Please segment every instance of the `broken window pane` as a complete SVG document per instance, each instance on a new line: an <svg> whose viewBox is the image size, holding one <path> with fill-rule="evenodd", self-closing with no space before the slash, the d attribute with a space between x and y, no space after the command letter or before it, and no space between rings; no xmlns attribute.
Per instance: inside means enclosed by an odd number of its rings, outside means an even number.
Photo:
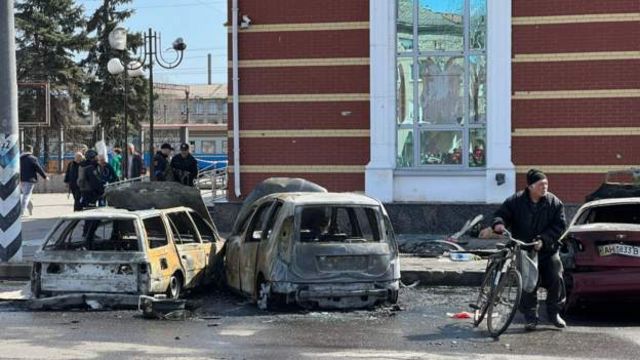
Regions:
<svg viewBox="0 0 640 360"><path fill-rule="evenodd" d="M173 213L168 215L170 221L172 225L172 229L176 238L178 244L182 244L197 243L199 242L194 226L187 214L183 212L179 212L177 213Z"/></svg>
<svg viewBox="0 0 640 360"><path fill-rule="evenodd" d="M52 237L48 242L44 249L51 250L90 251L139 251L138 238L133 220L127 219L106 220L96 219L85 219L83 220L70 220L62 224L54 233Z"/></svg>
<svg viewBox="0 0 640 360"><path fill-rule="evenodd" d="M147 236L149 247L151 249L160 247L164 246L168 244L168 238L165 227L164 223L160 217L156 215L156 217L146 219L143 221Z"/></svg>
<svg viewBox="0 0 640 360"><path fill-rule="evenodd" d="M194 221L203 242L215 242L216 240L214 231L210 225L205 221L203 219L200 215L194 212L190 212L190 215Z"/></svg>
<svg viewBox="0 0 640 360"><path fill-rule="evenodd" d="M622 204L624 205L600 206L592 208L586 211L581 215L576 224L613 223L640 224L640 204Z"/></svg>
<svg viewBox="0 0 640 360"><path fill-rule="evenodd" d="M380 231L375 208L344 206L310 206L305 208L301 211L300 220L300 242L343 242L347 243L368 242L376 242L381 240Z"/></svg>

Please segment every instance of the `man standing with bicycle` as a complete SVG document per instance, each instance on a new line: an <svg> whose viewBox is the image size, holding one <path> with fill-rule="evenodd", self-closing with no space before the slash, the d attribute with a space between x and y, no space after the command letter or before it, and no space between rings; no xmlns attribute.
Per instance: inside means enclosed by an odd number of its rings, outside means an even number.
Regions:
<svg viewBox="0 0 640 360"><path fill-rule="evenodd" d="M495 232L500 234L504 232L505 228L510 228L514 238L530 243L541 240L541 244L534 248L538 253L538 264L539 280L538 285L547 289L547 312L551 323L558 328L565 328L566 324L559 313L565 301L565 293L563 277L563 269L559 254L559 239L566 228L566 223L563 204L557 197L548 191L548 181L546 176L541 170L532 169L527 172L527 187L508 198L496 212L492 227ZM523 292L520 309L525 317L525 329L530 331L535 329L538 323L538 303L537 288L530 293Z"/></svg>

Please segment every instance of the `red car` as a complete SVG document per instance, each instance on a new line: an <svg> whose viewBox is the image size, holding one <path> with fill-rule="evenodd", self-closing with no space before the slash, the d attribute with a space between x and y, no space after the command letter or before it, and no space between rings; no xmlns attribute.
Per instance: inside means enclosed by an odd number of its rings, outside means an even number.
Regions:
<svg viewBox="0 0 640 360"><path fill-rule="evenodd" d="M562 253L568 297L567 307L571 308L578 300L605 298L640 298L640 197L631 197L591 201L582 206L575 215L564 237L565 248Z"/></svg>

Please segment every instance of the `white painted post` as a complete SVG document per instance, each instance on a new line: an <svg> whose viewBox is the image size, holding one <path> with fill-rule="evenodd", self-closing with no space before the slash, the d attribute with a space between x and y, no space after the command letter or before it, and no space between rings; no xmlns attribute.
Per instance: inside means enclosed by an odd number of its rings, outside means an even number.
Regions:
<svg viewBox="0 0 640 360"><path fill-rule="evenodd" d="M19 139L17 89L13 1L1 1L0 6L0 262L18 262L22 260L21 206L19 182L20 178L19 163L20 150L18 144Z"/></svg>

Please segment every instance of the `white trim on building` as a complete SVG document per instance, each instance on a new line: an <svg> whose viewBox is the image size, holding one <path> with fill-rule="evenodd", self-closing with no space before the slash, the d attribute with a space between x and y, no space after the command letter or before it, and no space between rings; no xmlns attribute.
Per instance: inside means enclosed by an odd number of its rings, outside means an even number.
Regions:
<svg viewBox="0 0 640 360"><path fill-rule="evenodd" d="M370 160L365 173L365 190L367 194L386 202L451 202L500 203L515 191L515 168L511 160L511 0L487 0L487 169L456 170L396 169L396 62L396 0L370 0L370 133ZM504 182L499 185L497 180L504 176Z"/></svg>

